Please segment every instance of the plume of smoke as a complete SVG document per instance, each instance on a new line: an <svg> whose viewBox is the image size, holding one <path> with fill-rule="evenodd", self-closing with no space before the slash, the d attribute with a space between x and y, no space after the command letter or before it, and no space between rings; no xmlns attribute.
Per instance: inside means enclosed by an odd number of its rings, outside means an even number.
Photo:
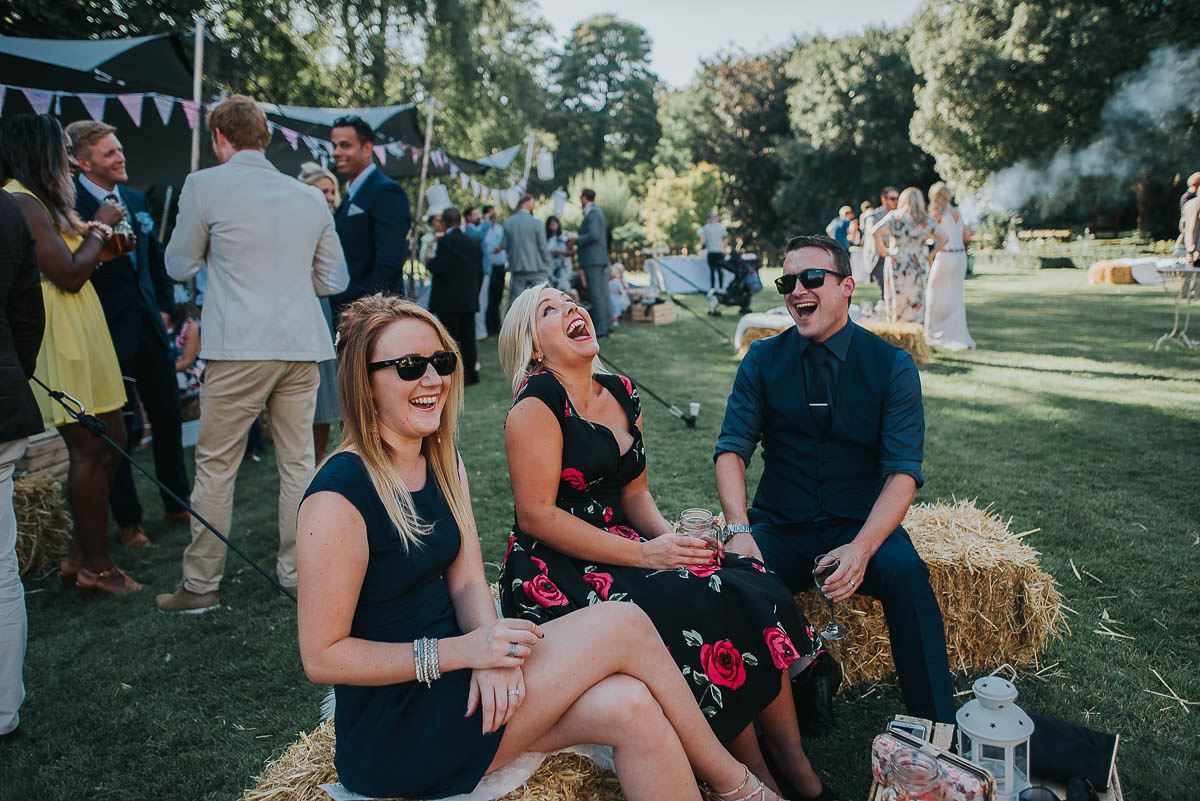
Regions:
<svg viewBox="0 0 1200 801"><path fill-rule="evenodd" d="M1046 211L1053 211L1071 199L1082 183L1090 179L1102 178L1123 187L1146 162L1147 150L1155 147L1154 133L1163 134L1200 103L1200 46L1183 53L1169 44L1154 50L1142 68L1117 78L1116 89L1100 114L1101 126L1096 137L1080 150L1062 146L1049 160L1024 160L991 174L980 191L961 203L964 216L970 224L989 214L1011 214L1034 203Z"/></svg>

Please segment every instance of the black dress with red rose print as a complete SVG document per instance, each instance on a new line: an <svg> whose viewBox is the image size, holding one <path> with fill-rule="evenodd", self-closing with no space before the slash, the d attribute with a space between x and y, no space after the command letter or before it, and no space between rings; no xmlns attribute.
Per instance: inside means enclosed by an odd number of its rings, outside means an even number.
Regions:
<svg viewBox="0 0 1200 801"><path fill-rule="evenodd" d="M536 540L513 525L499 583L503 614L542 623L603 600L635 602L648 614L685 677L717 737L729 744L780 693L782 672L793 660L818 653L819 642L782 582L758 561L728 553L720 565L658 570L598 563L572 558ZM636 423L641 411L638 393L627 377L597 373L595 379L617 399L627 415L633 445L622 454L612 432L577 415L564 389L553 375L542 371L530 377L515 399L538 398L559 418L563 441L562 468L556 503L562 509L615 536L644 540L629 524L622 509L621 489L644 472L646 463L644 443Z"/></svg>

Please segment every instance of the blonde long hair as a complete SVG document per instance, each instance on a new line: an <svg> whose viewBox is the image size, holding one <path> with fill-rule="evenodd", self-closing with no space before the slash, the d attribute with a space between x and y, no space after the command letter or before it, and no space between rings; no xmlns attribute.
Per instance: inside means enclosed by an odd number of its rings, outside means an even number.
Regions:
<svg viewBox="0 0 1200 801"><path fill-rule="evenodd" d="M528 377L544 367L532 354L541 349L536 328L536 314L540 292L550 285L545 281L527 289L513 301L503 320L498 339L498 350L502 369L510 381L512 393L515 397ZM607 373L598 356L593 359L592 373ZM606 286L601 291L608 291Z"/></svg>
<svg viewBox="0 0 1200 801"><path fill-rule="evenodd" d="M926 205L924 195L917 187L907 187L900 195L896 210L897 216L916 222L924 219L926 215Z"/></svg>
<svg viewBox="0 0 1200 801"><path fill-rule="evenodd" d="M302 164L298 180L309 185L315 186L320 179L325 178L332 182L334 189L334 208L336 208L340 202L341 198L337 177L328 169L315 162L310 161Z"/></svg>
<svg viewBox="0 0 1200 801"><path fill-rule="evenodd" d="M953 209L952 194L945 182L939 181L930 186L929 193L929 198L931 209L943 212Z"/></svg>
<svg viewBox="0 0 1200 801"><path fill-rule="evenodd" d="M421 448L463 537L469 529L468 507L459 474L455 443L458 418L463 402L463 368L461 356L453 339L436 317L415 303L398 297L376 294L359 299L342 311L338 327L337 350L338 384L343 414L343 444L339 451L351 447L360 455L373 485L398 532L406 550L431 531L433 527L418 516L409 490L392 466L387 445L378 434L378 413L367 366L373 346L382 331L396 320L411 319L426 323L436 332L442 349L455 352L459 357L455 370L449 378L449 388L437 431L423 439Z"/></svg>

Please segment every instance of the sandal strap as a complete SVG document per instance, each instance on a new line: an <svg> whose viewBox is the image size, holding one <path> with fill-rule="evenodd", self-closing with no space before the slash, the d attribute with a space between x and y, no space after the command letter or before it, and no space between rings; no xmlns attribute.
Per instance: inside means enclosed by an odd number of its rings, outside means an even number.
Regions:
<svg viewBox="0 0 1200 801"><path fill-rule="evenodd" d="M746 787L752 777L748 767L742 765L745 772L744 778L738 786L726 792L719 792L710 786L705 789L704 794L710 801L750 801L750 795L739 795Z"/></svg>

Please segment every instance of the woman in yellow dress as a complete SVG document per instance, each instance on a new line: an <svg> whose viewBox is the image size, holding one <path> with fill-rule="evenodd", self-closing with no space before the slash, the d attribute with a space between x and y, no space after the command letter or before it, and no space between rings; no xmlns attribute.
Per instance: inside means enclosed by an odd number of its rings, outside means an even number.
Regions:
<svg viewBox="0 0 1200 801"><path fill-rule="evenodd" d="M126 435L120 411L126 399L120 370L99 299L88 278L100 262L118 255L118 244L111 228L127 216L120 204L102 203L92 222L82 223L74 209L74 185L71 179L67 141L59 122L47 115L20 114L0 121L0 174L5 190L12 194L36 240L47 326L34 375L52 388L67 392L107 425L111 437L122 446ZM143 588L114 564L107 547L107 498L119 455L109 444L85 430L36 383L33 387L46 427L56 426L66 442L70 460L67 487L68 501L74 522L72 547L60 566L64 583L74 583L84 597L94 591L120 595Z"/></svg>

